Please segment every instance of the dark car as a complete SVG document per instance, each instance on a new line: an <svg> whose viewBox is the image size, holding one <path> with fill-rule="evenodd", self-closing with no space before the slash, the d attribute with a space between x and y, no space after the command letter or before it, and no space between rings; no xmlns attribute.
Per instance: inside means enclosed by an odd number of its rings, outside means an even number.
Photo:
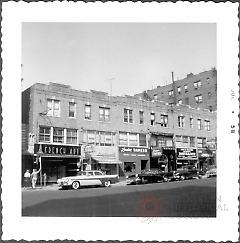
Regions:
<svg viewBox="0 0 240 243"><path fill-rule="evenodd" d="M176 173L181 179L182 180L197 178L199 178L199 170L194 166L185 166L179 169L177 169Z"/></svg>
<svg viewBox="0 0 240 243"><path fill-rule="evenodd" d="M148 171L143 171L139 174L138 175L138 176L141 181L141 183L145 184L146 183L152 183L163 182L164 180L164 175L165 173L160 170L150 170Z"/></svg>
<svg viewBox="0 0 240 243"><path fill-rule="evenodd" d="M181 180L181 178L179 174L175 171L171 171L173 172L165 172L164 175L164 181L166 182L173 181L177 181Z"/></svg>

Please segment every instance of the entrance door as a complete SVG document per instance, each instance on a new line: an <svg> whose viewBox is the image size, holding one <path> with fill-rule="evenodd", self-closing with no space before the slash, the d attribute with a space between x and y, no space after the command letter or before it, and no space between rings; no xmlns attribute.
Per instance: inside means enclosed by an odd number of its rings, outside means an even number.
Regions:
<svg viewBox="0 0 240 243"><path fill-rule="evenodd" d="M148 169L146 167L148 160L141 160L141 171Z"/></svg>

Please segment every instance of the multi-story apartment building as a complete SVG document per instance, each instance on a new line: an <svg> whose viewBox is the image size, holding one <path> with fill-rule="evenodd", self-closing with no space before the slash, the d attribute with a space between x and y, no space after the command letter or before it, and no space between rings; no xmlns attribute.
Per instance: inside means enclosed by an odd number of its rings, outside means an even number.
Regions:
<svg viewBox="0 0 240 243"><path fill-rule="evenodd" d="M158 100L167 102L169 104L183 104L191 106L189 107L209 109L211 111L217 110L217 72L215 68L212 69L195 75L191 73L187 75L184 79L174 81L173 83L163 86L158 86L154 89L145 91L142 93L135 95L147 100Z"/></svg>
<svg viewBox="0 0 240 243"><path fill-rule="evenodd" d="M38 167L40 162L42 167L41 174L47 173L48 181L53 181L62 176L75 174L77 170L94 169L104 170L108 173L123 176L129 173L136 173L153 168L160 168L164 170L174 170L184 164L194 164L201 167L201 160L214 159L216 136L216 113L206 110L191 108L184 105L171 106L159 101L146 101L138 97L130 96L110 96L106 93L92 90L90 92L75 90L69 86L55 83L45 84L36 83L22 93L22 120L25 134L23 138L23 172L27 169Z"/></svg>

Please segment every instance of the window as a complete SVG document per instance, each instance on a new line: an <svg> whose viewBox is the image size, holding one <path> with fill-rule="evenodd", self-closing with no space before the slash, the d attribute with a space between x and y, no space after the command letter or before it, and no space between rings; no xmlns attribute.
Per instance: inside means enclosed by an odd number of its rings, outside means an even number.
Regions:
<svg viewBox="0 0 240 243"><path fill-rule="evenodd" d="M154 126L155 122L155 113L150 113L150 125L153 126Z"/></svg>
<svg viewBox="0 0 240 243"><path fill-rule="evenodd" d="M213 111L213 107L211 106L209 106L209 111L212 112Z"/></svg>
<svg viewBox="0 0 240 243"><path fill-rule="evenodd" d="M161 118L160 123L163 128L164 127L168 127L168 115L165 115L161 114L160 120Z"/></svg>
<svg viewBox="0 0 240 243"><path fill-rule="evenodd" d="M186 94L188 91L188 86L186 85L184 85L184 90Z"/></svg>
<svg viewBox="0 0 240 243"><path fill-rule="evenodd" d="M75 129L67 129L67 144L77 144L77 130Z"/></svg>
<svg viewBox="0 0 240 243"><path fill-rule="evenodd" d="M39 142L50 142L51 132L51 128L49 127L39 127Z"/></svg>
<svg viewBox="0 0 240 243"><path fill-rule="evenodd" d="M210 131L210 121L209 120L205 120L204 123L205 130Z"/></svg>
<svg viewBox="0 0 240 243"><path fill-rule="evenodd" d="M69 102L69 117L74 118L76 117L76 103L74 102Z"/></svg>
<svg viewBox="0 0 240 243"><path fill-rule="evenodd" d="M133 133L129 133L129 146L138 146L138 139L137 134Z"/></svg>
<svg viewBox="0 0 240 243"><path fill-rule="evenodd" d="M199 130L203 129L202 128L202 120L201 119L197 119L198 129Z"/></svg>
<svg viewBox="0 0 240 243"><path fill-rule="evenodd" d="M157 140L156 136L151 135L153 136L151 136L150 144L152 147L156 147L157 145Z"/></svg>
<svg viewBox="0 0 240 243"><path fill-rule="evenodd" d="M193 128L193 118L191 116L189 120L190 126L190 128Z"/></svg>
<svg viewBox="0 0 240 243"><path fill-rule="evenodd" d="M110 119L110 108L100 107L99 108L99 121L109 121Z"/></svg>
<svg viewBox="0 0 240 243"><path fill-rule="evenodd" d="M198 148L202 148L206 147L206 138L202 138L198 137L197 140L197 144Z"/></svg>
<svg viewBox="0 0 240 243"><path fill-rule="evenodd" d="M181 87L177 87L178 94L181 94Z"/></svg>
<svg viewBox="0 0 240 243"><path fill-rule="evenodd" d="M119 135L119 145L127 146L128 144L128 142L127 133L123 132L120 132Z"/></svg>
<svg viewBox="0 0 240 243"><path fill-rule="evenodd" d="M139 134L139 146L147 146L146 135L147 134Z"/></svg>
<svg viewBox="0 0 240 243"><path fill-rule="evenodd" d="M184 147L188 146L188 136L184 136L182 137L183 145L184 146L186 146Z"/></svg>
<svg viewBox="0 0 240 243"><path fill-rule="evenodd" d="M58 143L64 143L64 129L62 128L53 128L53 142Z"/></svg>
<svg viewBox="0 0 240 243"><path fill-rule="evenodd" d="M144 112L143 111L139 111L139 124L144 124L144 120L143 116Z"/></svg>
<svg viewBox="0 0 240 243"><path fill-rule="evenodd" d="M190 137L190 147L195 147L195 137Z"/></svg>
<svg viewBox="0 0 240 243"><path fill-rule="evenodd" d="M133 123L133 110L129 109L124 109L124 122L131 123Z"/></svg>
<svg viewBox="0 0 240 243"><path fill-rule="evenodd" d="M189 105L189 97L186 97L185 100L185 104L188 105Z"/></svg>
<svg viewBox="0 0 240 243"><path fill-rule="evenodd" d="M181 148L182 144L182 136L177 135L176 138L176 146L180 146Z"/></svg>
<svg viewBox="0 0 240 243"><path fill-rule="evenodd" d="M185 117L183 116L178 116L178 127L184 127L185 125Z"/></svg>
<svg viewBox="0 0 240 243"><path fill-rule="evenodd" d="M111 146L113 143L113 141L112 134L108 132L105 132L105 144L103 145L107 146Z"/></svg>
<svg viewBox="0 0 240 243"><path fill-rule="evenodd" d="M158 99L158 95L156 93L154 96L154 100L157 100Z"/></svg>
<svg viewBox="0 0 240 243"><path fill-rule="evenodd" d="M202 95L199 95L195 96L195 99L196 103L202 103Z"/></svg>
<svg viewBox="0 0 240 243"><path fill-rule="evenodd" d="M201 84L202 85L200 80L199 80L195 82L194 83L194 88L197 89L201 88Z"/></svg>
<svg viewBox="0 0 240 243"><path fill-rule="evenodd" d="M91 120L91 105L85 105L85 119L90 120Z"/></svg>
<svg viewBox="0 0 240 243"><path fill-rule="evenodd" d="M173 96L173 90L169 90L171 91L168 91L168 94L170 97Z"/></svg>
<svg viewBox="0 0 240 243"><path fill-rule="evenodd" d="M157 140L158 147L165 147L166 145L166 141L164 136L159 136L158 135Z"/></svg>
<svg viewBox="0 0 240 243"><path fill-rule="evenodd" d="M60 102L59 100L51 99L47 99L47 115L49 116L60 117Z"/></svg>
<svg viewBox="0 0 240 243"><path fill-rule="evenodd" d="M183 103L181 98L179 101L178 99L178 104L182 104Z"/></svg>

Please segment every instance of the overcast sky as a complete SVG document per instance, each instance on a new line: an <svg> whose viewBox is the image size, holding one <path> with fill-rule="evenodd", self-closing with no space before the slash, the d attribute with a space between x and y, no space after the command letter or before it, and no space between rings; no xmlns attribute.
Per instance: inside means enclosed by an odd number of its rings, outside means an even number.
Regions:
<svg viewBox="0 0 240 243"><path fill-rule="evenodd" d="M22 87L23 90L37 82L45 83L54 82L72 85L71 88L88 91L92 89L110 92L114 95L134 94L149 89L154 88L158 85L164 85L171 82L171 72L174 72L175 79L180 79L185 77L187 73L198 73L216 67L216 24L186 24L138 23L22 23L22 61L23 67L22 74L23 78Z"/></svg>

